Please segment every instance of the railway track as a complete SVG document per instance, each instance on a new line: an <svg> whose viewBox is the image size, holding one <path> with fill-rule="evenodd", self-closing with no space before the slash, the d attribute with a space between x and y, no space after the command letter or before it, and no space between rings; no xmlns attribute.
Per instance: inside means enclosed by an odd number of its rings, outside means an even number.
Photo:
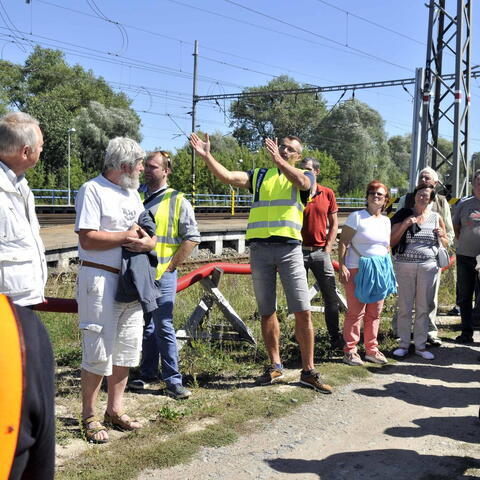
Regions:
<svg viewBox="0 0 480 480"><path fill-rule="evenodd" d="M59 211L48 213L43 208L40 212L36 211L41 227L60 225L75 224L75 212L65 212ZM201 209L196 210L195 215L198 220L209 220L228 221L234 218L248 218L248 211L235 212L234 216L232 216L230 210L218 211L218 206L216 211L208 211ZM352 209L348 207L339 208L339 223L342 224Z"/></svg>
<svg viewBox="0 0 480 480"><path fill-rule="evenodd" d="M179 267L179 271L182 273L190 272L202 266L216 262L247 263L249 262L249 254L238 254L236 255L226 255L210 257L196 258L189 258Z"/></svg>

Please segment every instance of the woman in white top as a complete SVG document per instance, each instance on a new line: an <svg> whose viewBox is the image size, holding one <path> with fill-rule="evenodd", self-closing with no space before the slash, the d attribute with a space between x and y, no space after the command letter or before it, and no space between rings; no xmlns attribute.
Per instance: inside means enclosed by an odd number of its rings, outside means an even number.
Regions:
<svg viewBox="0 0 480 480"><path fill-rule="evenodd" d="M355 278L358 272L360 256L368 257L389 255L390 234L391 230L389 219L381 214L388 204L389 196L388 188L377 180L368 183L366 197L366 209L351 213L343 227L339 242L339 248L340 280L345 286L348 307L344 322L343 334L345 342L343 362L353 366L362 365L363 361L357 352L357 345L360 339L360 334L362 319L364 324L364 340L366 352L365 360L375 363L382 364L387 363L387 359L378 349L377 337L381 312L383 308L384 299L369 303L362 303L355 295Z"/></svg>
<svg viewBox="0 0 480 480"><path fill-rule="evenodd" d="M425 359L430 360L434 359L434 355L425 349L429 327L429 315L433 306L439 269L436 258L439 240L444 247L448 247L448 239L443 219L438 213L431 210L429 206L435 198L434 184L421 183L414 190L415 202L413 208L402 208L392 218L391 246L396 247L395 262L395 267L398 283L398 306L397 329L400 339L400 346L392 353L398 357L405 357L409 350L412 328L412 313L415 309L414 325L413 329L415 348L415 353Z"/></svg>

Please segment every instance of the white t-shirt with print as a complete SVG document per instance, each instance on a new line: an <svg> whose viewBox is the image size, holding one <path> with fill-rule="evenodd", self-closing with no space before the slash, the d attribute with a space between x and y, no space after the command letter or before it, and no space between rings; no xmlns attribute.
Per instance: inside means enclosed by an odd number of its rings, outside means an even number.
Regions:
<svg viewBox="0 0 480 480"><path fill-rule="evenodd" d="M121 232L129 230L136 221L144 208L137 190L125 189L111 182L101 174L95 178L85 183L79 191L75 201L76 215L75 231L77 232L81 229L112 232ZM84 250L79 243L78 249L80 260L85 260L117 268L121 268L121 259L122 255L120 246L106 250Z"/></svg>
<svg viewBox="0 0 480 480"><path fill-rule="evenodd" d="M387 255L390 243L391 223L387 216L373 216L366 210L352 212L347 218L345 225L356 231L356 232L351 242L362 256L370 257L376 255L383 256ZM346 268L358 268L359 264L359 256L352 248L348 248L345 262Z"/></svg>

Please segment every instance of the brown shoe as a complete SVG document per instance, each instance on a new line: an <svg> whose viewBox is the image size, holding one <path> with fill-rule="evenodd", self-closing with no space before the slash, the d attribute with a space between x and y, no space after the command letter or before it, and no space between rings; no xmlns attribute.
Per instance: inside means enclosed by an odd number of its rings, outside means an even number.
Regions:
<svg viewBox="0 0 480 480"><path fill-rule="evenodd" d="M101 423L97 417L92 416L82 420L81 425L82 431L84 435L86 440L90 443L103 444L108 442L108 438L102 438L97 435L103 431L107 432L105 426Z"/></svg>
<svg viewBox="0 0 480 480"><path fill-rule="evenodd" d="M282 369L275 368L272 364L271 366L267 367L264 373L255 380L255 384L262 386L270 385L276 383L280 381L284 378Z"/></svg>
<svg viewBox="0 0 480 480"><path fill-rule="evenodd" d="M300 379L300 383L321 393L330 394L334 391L330 385L323 383L318 372L313 371L312 373L308 374L302 370Z"/></svg>
<svg viewBox="0 0 480 480"><path fill-rule="evenodd" d="M137 430L143 427L137 419L131 419L125 412L121 412L118 414L110 415L105 411L104 418L104 423L112 426L121 431L130 431ZM133 425L138 424L139 426Z"/></svg>

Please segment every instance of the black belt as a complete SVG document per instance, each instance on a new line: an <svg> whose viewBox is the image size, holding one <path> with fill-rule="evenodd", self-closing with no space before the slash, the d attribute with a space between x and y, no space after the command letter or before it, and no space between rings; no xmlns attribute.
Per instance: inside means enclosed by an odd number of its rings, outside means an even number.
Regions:
<svg viewBox="0 0 480 480"><path fill-rule="evenodd" d="M325 250L325 246L308 246L302 245L302 249L305 250L313 252L316 251L320 250L323 251Z"/></svg>

